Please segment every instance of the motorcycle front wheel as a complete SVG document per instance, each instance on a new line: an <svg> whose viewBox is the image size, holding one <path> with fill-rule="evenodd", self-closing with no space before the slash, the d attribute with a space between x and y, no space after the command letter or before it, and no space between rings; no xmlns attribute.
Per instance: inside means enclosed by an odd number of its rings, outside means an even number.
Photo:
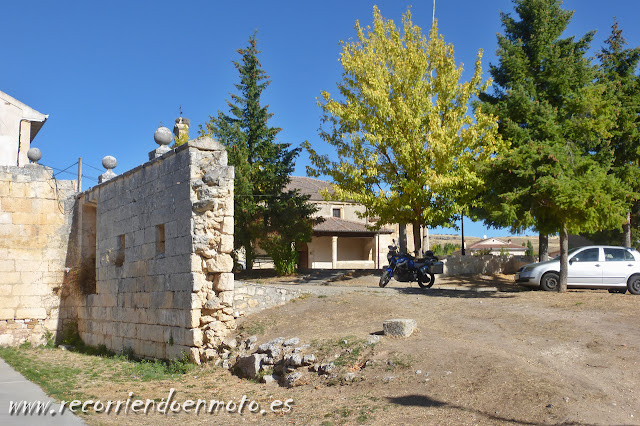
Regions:
<svg viewBox="0 0 640 426"><path fill-rule="evenodd" d="M391 278L391 276L390 271L386 270L384 270L379 282L379 286L382 288L383 288L387 285Z"/></svg>
<svg viewBox="0 0 640 426"><path fill-rule="evenodd" d="M428 274L428 276L418 273L417 276L417 280L419 287L424 288L428 288L432 287L435 282L435 275L431 273Z"/></svg>

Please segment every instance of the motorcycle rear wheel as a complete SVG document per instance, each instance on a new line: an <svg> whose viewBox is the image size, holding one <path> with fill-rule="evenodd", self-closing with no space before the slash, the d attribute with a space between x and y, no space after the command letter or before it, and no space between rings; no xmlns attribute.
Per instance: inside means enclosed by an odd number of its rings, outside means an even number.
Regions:
<svg viewBox="0 0 640 426"><path fill-rule="evenodd" d="M435 282L435 275L429 272L428 276L425 276L421 274L418 274L417 279L417 280L419 287L424 288L428 288L432 287ZM426 277L428 281L425 279Z"/></svg>
<svg viewBox="0 0 640 426"><path fill-rule="evenodd" d="M389 271L387 270L385 270L382 275L379 282L379 286L382 288L383 288L387 285L391 278L391 275Z"/></svg>

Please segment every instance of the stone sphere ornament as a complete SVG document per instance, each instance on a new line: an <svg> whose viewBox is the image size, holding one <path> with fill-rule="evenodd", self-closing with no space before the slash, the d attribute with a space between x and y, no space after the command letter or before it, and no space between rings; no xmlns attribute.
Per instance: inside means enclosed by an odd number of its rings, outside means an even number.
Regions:
<svg viewBox="0 0 640 426"><path fill-rule="evenodd" d="M158 145L162 146L166 146L170 144L173 138L173 134L168 128L160 126L154 133L154 140Z"/></svg>
<svg viewBox="0 0 640 426"><path fill-rule="evenodd" d="M111 156L105 156L102 160L102 164L105 169L109 170L114 169L117 165L117 161L115 157Z"/></svg>
<svg viewBox="0 0 640 426"><path fill-rule="evenodd" d="M37 164L40 159L42 158L42 154L39 148L30 148L27 153L27 156L29 160L33 163Z"/></svg>

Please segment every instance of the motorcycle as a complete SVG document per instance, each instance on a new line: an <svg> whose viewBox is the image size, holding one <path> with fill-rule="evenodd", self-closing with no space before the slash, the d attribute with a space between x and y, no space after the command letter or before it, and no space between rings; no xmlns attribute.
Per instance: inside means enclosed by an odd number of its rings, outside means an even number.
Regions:
<svg viewBox="0 0 640 426"><path fill-rule="evenodd" d="M424 258L416 258L406 253L399 253L395 240L393 240L393 245L388 246L389 250L387 257L389 264L383 268L383 273L379 282L379 286L384 288L393 277L400 282L417 282L421 288L430 288L435 283L435 274L443 274L443 262L439 261L432 251L427 251Z"/></svg>

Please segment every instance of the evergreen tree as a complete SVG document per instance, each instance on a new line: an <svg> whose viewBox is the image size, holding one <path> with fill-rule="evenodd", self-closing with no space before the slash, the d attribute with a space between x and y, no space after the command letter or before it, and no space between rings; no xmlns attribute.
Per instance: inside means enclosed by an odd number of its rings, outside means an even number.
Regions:
<svg viewBox="0 0 640 426"><path fill-rule="evenodd" d="M498 35L498 66L491 66L490 71L495 81L493 94L481 95L485 110L499 116L499 130L503 138L511 142L511 149L487 168L487 181L492 183L485 193L483 212L488 224L496 226L510 226L513 233L534 226L543 236L560 233L561 263L558 291L566 291L568 234L590 229L603 229L622 225L625 219L625 192L619 180L610 174L611 159L598 154L606 144L611 126L611 104L607 101L602 84L593 84L597 72L585 56L593 36L593 31L578 39L561 37L574 13L561 9L561 0L514 0L518 21L509 14L501 14L505 34Z"/></svg>
<svg viewBox="0 0 640 426"><path fill-rule="evenodd" d="M212 116L205 127L200 126L200 133L213 135L227 148L229 164L235 166L234 205L234 247L237 251L244 248L247 269L251 271L258 243L275 259L283 259L281 252L288 252L290 257L284 256L286 262L296 264L296 251L291 252L291 247L300 242L311 240L313 223L309 216L316 210L307 204L308 197L302 196L295 191L285 191L285 187L290 181L290 176L294 169L294 161L302 148L291 149L289 144L276 142L276 136L282 129L268 126L268 121L273 115L260 102L262 93L270 83L269 78L259 65L256 33L250 37L248 47L237 51L242 57L241 62L233 62L240 75L240 82L234 86L240 94L231 94L231 101L227 100L230 116L219 111L216 117ZM291 215L288 222L281 221L278 216L285 207ZM279 249L281 245L285 250Z"/></svg>
<svg viewBox="0 0 640 426"><path fill-rule="evenodd" d="M606 85L607 90L606 94L614 106L614 126L612 130L610 145L602 148L605 153L614 157L612 171L622 182L626 187L631 188L635 193L640 192L640 77L636 74L640 60L640 47L632 48L624 48L627 44L618 25L618 21L614 21L611 34L605 42L606 46L596 55L600 61L601 76L600 81ZM636 197L632 196L629 200L628 218L623 227L623 237L621 242L628 247L638 243L637 238L633 242L632 235L632 212L636 223L639 205Z"/></svg>

